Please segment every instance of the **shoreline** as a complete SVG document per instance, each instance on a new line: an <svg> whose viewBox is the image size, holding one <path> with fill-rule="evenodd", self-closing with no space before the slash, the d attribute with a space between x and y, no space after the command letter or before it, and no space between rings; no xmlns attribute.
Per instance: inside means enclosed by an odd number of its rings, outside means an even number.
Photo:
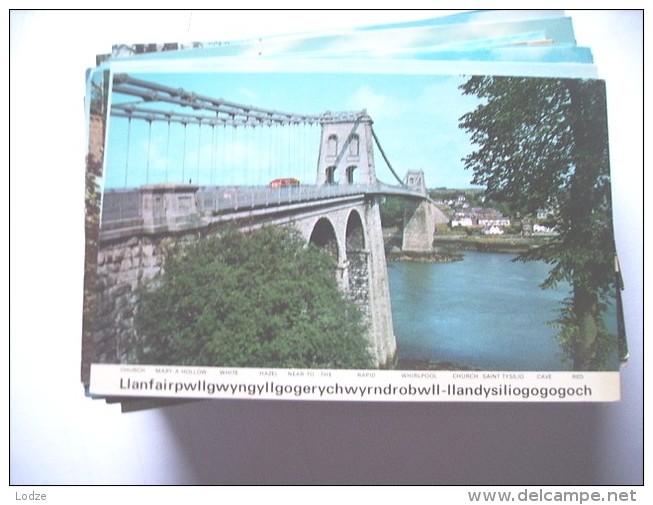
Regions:
<svg viewBox="0 0 653 505"><path fill-rule="evenodd" d="M523 253L547 243L551 236L547 235L526 237L515 235L497 237L493 236L441 235L435 235L433 242L433 251L402 251L401 246L401 236L393 229L384 229L384 239L386 259L390 262L401 261L406 261L428 263L446 263L464 260L464 251L518 254Z"/></svg>
<svg viewBox="0 0 653 505"><path fill-rule="evenodd" d="M434 246L438 246L460 250L468 250L480 252L515 253L523 253L540 246L546 243L550 237L546 236L538 237L533 237L511 236L498 238L494 237L440 236L434 236Z"/></svg>
<svg viewBox="0 0 653 505"><path fill-rule="evenodd" d="M464 258L464 254L456 251L449 251L437 250L424 252L412 251L391 250L386 252L386 260L390 262L405 261L425 263L448 263L458 261L462 261Z"/></svg>

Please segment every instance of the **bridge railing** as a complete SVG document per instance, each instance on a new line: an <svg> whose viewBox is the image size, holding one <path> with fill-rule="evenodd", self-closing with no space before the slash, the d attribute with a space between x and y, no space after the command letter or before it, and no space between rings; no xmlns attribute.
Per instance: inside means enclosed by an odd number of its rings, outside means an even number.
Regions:
<svg viewBox="0 0 653 505"><path fill-rule="evenodd" d="M215 186L199 187L195 193L196 207L188 210L195 217L206 216L214 216L241 210L283 205L364 194L387 195L395 194L415 197L410 190L383 184L369 185L308 185L271 188L267 186ZM104 193L102 215L102 227L109 228L133 227L143 222L143 204L141 188L121 190L108 190ZM178 214L178 218L184 218Z"/></svg>
<svg viewBox="0 0 653 505"><path fill-rule="evenodd" d="M128 228L141 226L143 222L142 215L142 204L140 191L136 189L120 190L109 189L104 192L102 200L102 227L121 228Z"/></svg>
<svg viewBox="0 0 653 505"><path fill-rule="evenodd" d="M138 190L108 190L104 192L103 201L103 216L108 220L112 221L137 218L141 217L141 198Z"/></svg>
<svg viewBox="0 0 653 505"><path fill-rule="evenodd" d="M200 188L197 194L198 210L203 214L228 212L239 209L269 206L275 206L350 195L365 193L368 186L358 185L346 185L306 186L291 186L272 188L265 186L250 186L214 187Z"/></svg>

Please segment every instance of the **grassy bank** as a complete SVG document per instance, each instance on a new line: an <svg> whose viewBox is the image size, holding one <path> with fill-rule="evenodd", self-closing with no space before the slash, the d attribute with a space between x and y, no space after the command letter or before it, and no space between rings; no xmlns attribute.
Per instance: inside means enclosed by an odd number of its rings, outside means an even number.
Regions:
<svg viewBox="0 0 653 505"><path fill-rule="evenodd" d="M434 245L436 248L465 250L469 250L481 252L491 252L520 253L544 244L549 240L549 237L542 237L502 236L482 236L478 235L474 236L458 235L436 235L434 239Z"/></svg>

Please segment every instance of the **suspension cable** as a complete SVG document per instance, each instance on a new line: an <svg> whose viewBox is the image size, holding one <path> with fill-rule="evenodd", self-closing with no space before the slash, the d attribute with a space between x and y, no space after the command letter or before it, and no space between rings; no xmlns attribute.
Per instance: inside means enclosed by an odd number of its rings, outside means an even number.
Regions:
<svg viewBox="0 0 653 505"><path fill-rule="evenodd" d="M146 184L149 184L149 180L150 158L151 147L152 135L152 121L148 119L148 148L147 152L146 169Z"/></svg>
<svg viewBox="0 0 653 505"><path fill-rule="evenodd" d="M370 128L372 132L373 137L378 148L384 160L392 173L397 180L402 186L406 186L406 185L397 174L390 163L384 151L381 146L377 136L373 128Z"/></svg>
<svg viewBox="0 0 653 505"><path fill-rule="evenodd" d="M168 178L169 160L170 138L170 133L171 125L170 121L167 121L167 133L166 154L166 166L165 171L166 175L165 178L165 182L168 183Z"/></svg>
<svg viewBox="0 0 653 505"><path fill-rule="evenodd" d="M123 187L127 188L128 179L129 159L130 149L131 127L131 122L132 118L128 116L128 120L127 143L126 151L125 172L125 186Z"/></svg>
<svg viewBox="0 0 653 505"><path fill-rule="evenodd" d="M187 123L183 123L184 129L184 138L183 147L182 168L182 178L181 182L183 185L185 178L185 170L186 152L187 130Z"/></svg>
<svg viewBox="0 0 653 505"><path fill-rule="evenodd" d="M200 175L201 155L201 149L202 143L201 145L202 135L202 124L200 121L199 126L198 140L197 161L197 180L196 184L200 184Z"/></svg>

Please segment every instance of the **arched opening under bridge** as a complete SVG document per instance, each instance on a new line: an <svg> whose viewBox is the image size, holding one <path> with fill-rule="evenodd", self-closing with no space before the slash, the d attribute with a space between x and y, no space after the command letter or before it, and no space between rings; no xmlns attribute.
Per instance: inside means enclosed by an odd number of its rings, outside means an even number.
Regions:
<svg viewBox="0 0 653 505"><path fill-rule="evenodd" d="M315 225L310 236L309 242L324 250L337 262L339 261L338 244L337 237L333 226L327 218L320 218Z"/></svg>

